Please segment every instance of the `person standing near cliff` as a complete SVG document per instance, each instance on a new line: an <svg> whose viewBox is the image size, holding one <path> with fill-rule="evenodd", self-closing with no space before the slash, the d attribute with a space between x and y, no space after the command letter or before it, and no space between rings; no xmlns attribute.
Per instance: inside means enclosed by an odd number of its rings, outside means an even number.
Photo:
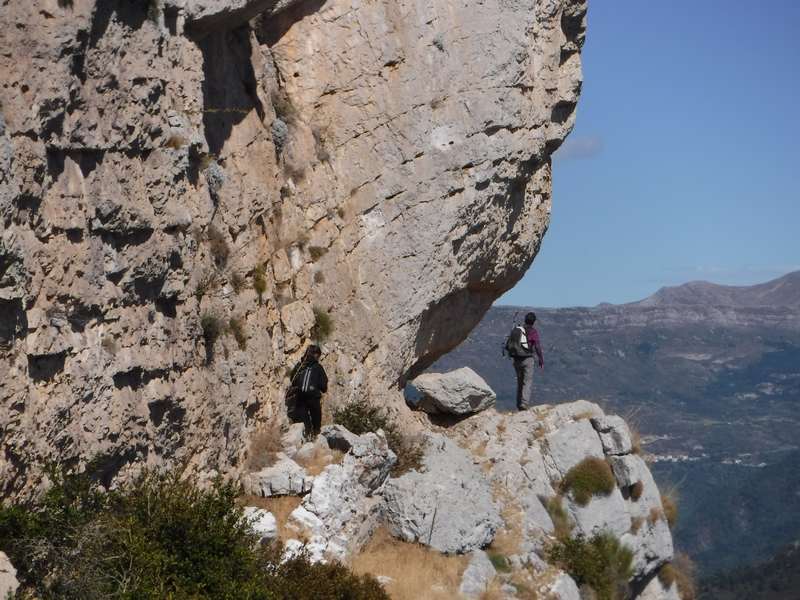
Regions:
<svg viewBox="0 0 800 600"><path fill-rule="evenodd" d="M304 423L306 437L312 439L316 437L321 428L321 395L327 392L328 386L328 376L319 361L322 353L321 348L316 345L311 345L307 349L301 362L291 371L291 391L294 397L295 407L293 418Z"/></svg>
<svg viewBox="0 0 800 600"><path fill-rule="evenodd" d="M506 345L506 350L512 358L517 379L517 394L516 399L517 409L521 411L529 409L533 403L533 373L535 366L533 358L537 358L539 367L544 370L544 363L539 334L535 327L536 317L535 313L530 312L525 315L524 326L515 326L508 338Z"/></svg>

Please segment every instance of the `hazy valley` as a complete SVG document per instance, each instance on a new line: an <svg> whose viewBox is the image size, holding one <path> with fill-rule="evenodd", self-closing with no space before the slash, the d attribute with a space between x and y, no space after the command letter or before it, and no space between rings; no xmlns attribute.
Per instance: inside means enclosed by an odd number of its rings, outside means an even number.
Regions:
<svg viewBox="0 0 800 600"><path fill-rule="evenodd" d="M682 501L676 540L707 572L766 559L780 547L800 537L800 478L798 474L800 405L800 272L759 286L736 288L698 283L663 290L640 302L623 305L602 305L592 308L536 309L545 355L545 370L536 372L535 392L538 403L553 403L580 398L594 400L637 424L661 485L677 484ZM521 320L526 308L495 306L461 346L435 364L432 370L444 370L467 364L487 379L498 394L498 406L512 409L516 383L510 360L501 355L501 346L515 320Z"/></svg>

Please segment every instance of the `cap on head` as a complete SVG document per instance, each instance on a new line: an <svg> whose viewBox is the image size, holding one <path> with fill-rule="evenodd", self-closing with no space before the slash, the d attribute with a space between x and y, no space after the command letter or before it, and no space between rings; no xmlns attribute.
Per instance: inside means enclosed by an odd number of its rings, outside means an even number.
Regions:
<svg viewBox="0 0 800 600"><path fill-rule="evenodd" d="M530 312L525 315L525 324L527 325L531 325L535 324L537 318L535 314L536 313Z"/></svg>

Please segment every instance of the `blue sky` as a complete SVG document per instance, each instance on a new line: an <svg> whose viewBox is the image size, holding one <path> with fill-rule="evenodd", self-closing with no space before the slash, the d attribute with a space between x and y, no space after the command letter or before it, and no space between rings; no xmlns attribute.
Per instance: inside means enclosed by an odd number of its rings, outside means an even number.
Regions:
<svg viewBox="0 0 800 600"><path fill-rule="evenodd" d="M641 299L661 287L698 279L740 285L761 282L800 268L800 194L796 174L800 174L800 38L795 31L800 21L800 2L789 0L744 1L740 0L672 0L668 2L645 2L641 0L590 0L588 35L583 54L584 84L575 130L555 158L552 223L533 266L520 283L497 303L546 306L594 305L604 301L619 303Z"/></svg>

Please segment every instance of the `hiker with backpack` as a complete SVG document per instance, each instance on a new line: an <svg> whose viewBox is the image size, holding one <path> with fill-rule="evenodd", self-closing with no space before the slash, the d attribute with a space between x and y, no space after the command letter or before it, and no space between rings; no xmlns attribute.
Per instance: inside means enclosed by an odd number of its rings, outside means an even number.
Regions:
<svg viewBox="0 0 800 600"><path fill-rule="evenodd" d="M317 436L321 428L321 396L328 390L328 379L325 371L319 361L322 353L321 348L316 345L309 345L301 361L291 372L291 384L287 394L287 403L295 405L290 410L290 418L296 422L303 422L305 426L305 436L311 440Z"/></svg>
<svg viewBox="0 0 800 600"><path fill-rule="evenodd" d="M525 315L524 325L515 325L507 339L505 349L512 359L517 378L517 391L516 402L518 411L528 410L532 405L533 401L533 372L535 367L534 358L537 358L539 367L544 370L544 362L540 339L535 327L536 317L535 313L530 312Z"/></svg>

